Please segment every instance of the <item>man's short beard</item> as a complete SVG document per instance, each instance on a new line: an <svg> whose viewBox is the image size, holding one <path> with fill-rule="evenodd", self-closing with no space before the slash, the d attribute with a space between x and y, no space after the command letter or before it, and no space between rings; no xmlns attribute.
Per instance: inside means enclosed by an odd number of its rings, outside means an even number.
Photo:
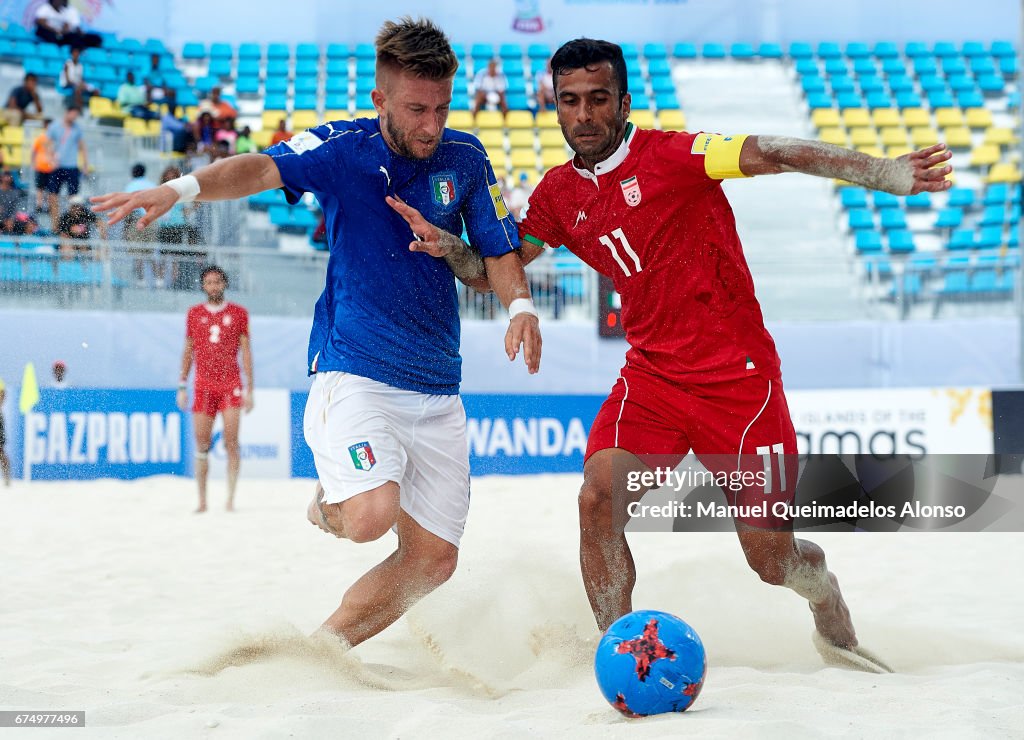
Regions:
<svg viewBox="0 0 1024 740"><path fill-rule="evenodd" d="M419 159L410 149L400 131L392 123L390 117L384 119L387 132L392 144L399 155L412 159Z"/></svg>

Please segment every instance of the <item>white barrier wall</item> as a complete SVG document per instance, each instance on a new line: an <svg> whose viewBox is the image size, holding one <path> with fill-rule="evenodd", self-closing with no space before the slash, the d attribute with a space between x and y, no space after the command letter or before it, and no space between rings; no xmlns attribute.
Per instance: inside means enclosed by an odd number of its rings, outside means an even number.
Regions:
<svg viewBox="0 0 1024 740"><path fill-rule="evenodd" d="M786 389L977 386L1015 387L1021 384L1020 329L1012 318L907 322L826 322L769 324L782 359ZM177 381L184 336L184 314L164 314L4 310L0 314L0 377L10 385L18 384L26 362L34 362L45 387L53 360L66 361L69 381L73 387L135 388L172 388ZM465 322L463 326L464 393L606 394L622 365L626 347L623 341L598 339L594 324L544 322L545 347L541 372L531 378L520 363L510 364L503 352L503 322ZM308 389L305 367L309 319L252 317L252 335L257 388Z"/></svg>

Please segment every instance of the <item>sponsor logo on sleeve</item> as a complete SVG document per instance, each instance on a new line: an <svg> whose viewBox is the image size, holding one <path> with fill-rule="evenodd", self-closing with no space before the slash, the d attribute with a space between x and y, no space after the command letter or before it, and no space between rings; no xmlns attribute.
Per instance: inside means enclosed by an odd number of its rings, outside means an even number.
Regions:
<svg viewBox="0 0 1024 740"><path fill-rule="evenodd" d="M496 215L499 220L509 217L509 212L503 198L499 184L493 184L488 188Z"/></svg>
<svg viewBox="0 0 1024 740"><path fill-rule="evenodd" d="M284 144L298 154L302 154L315 149L322 145L324 141L310 131L303 131L290 139Z"/></svg>

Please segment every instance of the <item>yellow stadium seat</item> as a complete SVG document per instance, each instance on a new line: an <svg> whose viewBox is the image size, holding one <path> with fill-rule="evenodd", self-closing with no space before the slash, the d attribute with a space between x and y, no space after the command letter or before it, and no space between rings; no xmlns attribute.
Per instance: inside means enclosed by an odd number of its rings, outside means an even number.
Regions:
<svg viewBox="0 0 1024 740"><path fill-rule="evenodd" d="M98 118L124 118L125 115L116 103L106 98L98 97L92 97L89 101L89 110L92 116Z"/></svg>
<svg viewBox="0 0 1024 740"><path fill-rule="evenodd" d="M686 121L685 114L679 110L664 110L658 113L658 121L662 130L671 131L682 131L686 130Z"/></svg>
<svg viewBox="0 0 1024 740"><path fill-rule="evenodd" d="M498 111L482 110L477 113L475 120L476 127L479 129L494 128L504 128L505 122L503 114Z"/></svg>
<svg viewBox="0 0 1024 740"><path fill-rule="evenodd" d="M946 129L943 133L943 137L947 146L953 149L969 149L972 145L972 137L970 129L963 127L952 127Z"/></svg>
<svg viewBox="0 0 1024 740"><path fill-rule="evenodd" d="M347 109L330 109L325 111L324 118L325 121L346 120L350 120L350 115Z"/></svg>
<svg viewBox="0 0 1024 740"><path fill-rule="evenodd" d="M914 128L931 125L931 119L929 114L926 110L919 108L908 108L903 110L902 116L904 125L908 128Z"/></svg>
<svg viewBox="0 0 1024 740"><path fill-rule="evenodd" d="M869 111L865 109L855 108L850 108L842 112L842 120L847 128L871 126L871 121Z"/></svg>
<svg viewBox="0 0 1024 740"><path fill-rule="evenodd" d="M520 110L514 110L507 113L505 124L508 129L533 129L535 124L534 116L530 111Z"/></svg>
<svg viewBox="0 0 1024 740"><path fill-rule="evenodd" d="M376 110L372 108L368 109L359 109L355 111L353 118L376 118L378 114Z"/></svg>
<svg viewBox="0 0 1024 740"><path fill-rule="evenodd" d="M23 163L23 146L4 146L4 165L10 168L20 168Z"/></svg>
<svg viewBox="0 0 1024 740"><path fill-rule="evenodd" d="M570 156L564 147L560 148L548 148L542 149L541 154L542 169L545 171L553 167L563 164L569 160Z"/></svg>
<svg viewBox="0 0 1024 740"><path fill-rule="evenodd" d="M974 129L985 129L992 126L993 120L991 111L985 108L970 108L965 110L966 123L969 128Z"/></svg>
<svg viewBox="0 0 1024 740"><path fill-rule="evenodd" d="M983 144L971 150L970 161L970 166L975 167L987 167L996 164L1000 161L1000 148L993 144Z"/></svg>
<svg viewBox="0 0 1024 740"><path fill-rule="evenodd" d="M889 127L881 129L880 136L883 145L888 148L895 147L906 147L908 140L908 133L901 125L894 127Z"/></svg>
<svg viewBox="0 0 1024 740"><path fill-rule="evenodd" d="M488 153L493 168L498 176L508 177L511 171L511 167L509 162L508 155L502 150L497 150Z"/></svg>
<svg viewBox="0 0 1024 740"><path fill-rule="evenodd" d="M637 128L650 129L655 128L655 117L653 111L649 110L633 110L630 114L630 119Z"/></svg>
<svg viewBox="0 0 1024 740"><path fill-rule="evenodd" d="M931 146L939 142L939 137L936 130L927 126L916 127L911 130L911 142L914 147L918 149L925 147Z"/></svg>
<svg viewBox="0 0 1024 740"><path fill-rule="evenodd" d="M902 146L893 146L886 149L886 156L891 159L894 159L913 152L914 150L908 146L904 145Z"/></svg>
<svg viewBox="0 0 1024 740"><path fill-rule="evenodd" d="M453 129L464 131L471 131L475 128L475 124L473 114L467 110L452 110L449 114L447 122L447 127Z"/></svg>
<svg viewBox="0 0 1024 740"><path fill-rule="evenodd" d="M544 129L539 132L540 147L545 148L553 148L565 145L565 141L562 133L560 129Z"/></svg>
<svg viewBox="0 0 1024 740"><path fill-rule="evenodd" d="M512 169L527 169L532 168L536 169L537 165L537 159L536 154L533 149L512 149L510 155L510 165Z"/></svg>
<svg viewBox="0 0 1024 740"><path fill-rule="evenodd" d="M264 130L254 131L252 134L253 141L257 148L262 150L270 146L271 140L274 132L270 129L262 129Z"/></svg>
<svg viewBox="0 0 1024 740"><path fill-rule="evenodd" d="M1013 129L1002 127L990 127L985 132L984 139L984 143L1002 146L1003 145L1012 145L1016 143L1016 139Z"/></svg>
<svg viewBox="0 0 1024 740"><path fill-rule="evenodd" d="M264 111L262 115L262 128L267 129L272 131L277 129L278 125L281 120L287 121L288 115L286 111Z"/></svg>
<svg viewBox="0 0 1024 740"><path fill-rule="evenodd" d="M847 147L849 143L847 135L843 129L834 127L830 128L825 128L819 131L819 139L824 142L838 146Z"/></svg>
<svg viewBox="0 0 1024 740"><path fill-rule="evenodd" d="M878 135L875 129L871 127L859 127L850 130L850 140L854 147L876 146L878 142Z"/></svg>
<svg viewBox="0 0 1024 740"><path fill-rule="evenodd" d="M535 124L539 129L559 128L556 112L552 111L540 111L535 118Z"/></svg>
<svg viewBox="0 0 1024 740"><path fill-rule="evenodd" d="M899 112L897 110L889 108L880 108L872 111L872 118L874 125L878 128L882 129L890 127L898 127L903 125Z"/></svg>
<svg viewBox="0 0 1024 740"><path fill-rule="evenodd" d="M841 124L840 116L838 110L822 108L812 111L812 122L817 129L821 129L839 127Z"/></svg>
<svg viewBox="0 0 1024 740"><path fill-rule="evenodd" d="M129 117L124 120L124 128L126 132L134 136L148 136L147 121L141 118Z"/></svg>
<svg viewBox="0 0 1024 740"><path fill-rule="evenodd" d="M503 130L498 129L488 129L480 132L479 139L484 148L488 150L504 150L505 143Z"/></svg>
<svg viewBox="0 0 1024 740"><path fill-rule="evenodd" d="M6 145L19 146L23 143L25 138L24 129L19 126L10 125L5 127L0 135L0 143Z"/></svg>
<svg viewBox="0 0 1024 740"><path fill-rule="evenodd" d="M147 134L151 136L160 136L162 129L162 125L159 119L147 121Z"/></svg>
<svg viewBox="0 0 1024 740"><path fill-rule="evenodd" d="M189 106L184 108L182 115L186 120L190 121L194 121L198 118L199 112L198 106Z"/></svg>
<svg viewBox="0 0 1024 740"><path fill-rule="evenodd" d="M509 143L511 148L528 148L533 149L535 144L535 136L533 128L529 129L517 129L509 131Z"/></svg>
<svg viewBox="0 0 1024 740"><path fill-rule="evenodd" d="M1022 174L1018 167L1015 163L999 163L992 166L986 178L987 183L1016 183L1021 181Z"/></svg>
<svg viewBox="0 0 1024 740"><path fill-rule="evenodd" d="M964 125L964 117L962 111L958 108L938 108L934 110L936 122L939 128L960 127Z"/></svg>
<svg viewBox="0 0 1024 740"><path fill-rule="evenodd" d="M886 156L884 151L880 148L876 146L865 146L861 147L857 147L857 151L870 156L878 158L883 158Z"/></svg>
<svg viewBox="0 0 1024 740"><path fill-rule="evenodd" d="M292 129L296 131L303 130L317 126L320 122L319 117L315 111L311 110L295 110L292 115Z"/></svg>

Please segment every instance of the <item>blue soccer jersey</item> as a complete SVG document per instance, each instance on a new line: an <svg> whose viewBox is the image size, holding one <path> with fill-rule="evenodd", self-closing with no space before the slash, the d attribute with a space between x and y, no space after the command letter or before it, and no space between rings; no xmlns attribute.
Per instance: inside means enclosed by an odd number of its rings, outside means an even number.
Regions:
<svg viewBox="0 0 1024 740"><path fill-rule="evenodd" d="M428 160L414 160L394 153L383 140L377 118L326 123L266 150L279 169L289 203L295 203L305 191L315 195L324 211L330 253L325 288L315 307L308 356L310 373L321 371L344 371L416 392L446 395L458 393L461 378L460 329L455 278L444 260L407 249L414 237L407 223L385 202L385 195L397 196L423 214L435 226L458 235L465 229L472 247L485 257L501 256L519 247L516 224L506 209L489 160L480 142L471 135L446 129L436 152Z"/></svg>

